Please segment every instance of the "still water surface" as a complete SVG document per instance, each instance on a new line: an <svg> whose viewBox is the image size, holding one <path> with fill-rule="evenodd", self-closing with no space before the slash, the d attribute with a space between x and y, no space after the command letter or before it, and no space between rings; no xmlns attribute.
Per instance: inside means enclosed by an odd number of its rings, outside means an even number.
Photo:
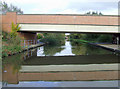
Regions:
<svg viewBox="0 0 120 89"><path fill-rule="evenodd" d="M23 53L18 54L13 56L4 58L3 61L3 79L4 83L8 83L7 85L3 84L6 86L10 84L14 84L12 85L13 87L15 83L16 84L20 85L19 84L20 81L25 81L23 74L25 73L20 73L20 70L22 70L23 66L29 66L29 67L33 66L50 65L80 65L97 64L114 64L118 63L118 54L114 52L107 50L83 43L74 43L66 40L64 45L51 46L47 45L30 50ZM36 81L36 79L32 78L32 80L28 79L25 80L28 81ZM34 72L32 73L33 75L31 76L34 76ZM42 81L38 79L37 81ZM35 76L37 76L36 73ZM28 82L31 83L33 82ZM24 83L23 85L25 86Z"/></svg>
<svg viewBox="0 0 120 89"><path fill-rule="evenodd" d="M46 46L38 47L37 52L37 56L66 56L70 55L68 56L73 55L84 55L99 54L112 54L112 52L107 50L102 49L97 47L95 47L91 45L85 44L86 43L82 44L84 43L78 44L73 43L73 44L69 41L65 41L65 45L61 46L48 46L50 45Z"/></svg>

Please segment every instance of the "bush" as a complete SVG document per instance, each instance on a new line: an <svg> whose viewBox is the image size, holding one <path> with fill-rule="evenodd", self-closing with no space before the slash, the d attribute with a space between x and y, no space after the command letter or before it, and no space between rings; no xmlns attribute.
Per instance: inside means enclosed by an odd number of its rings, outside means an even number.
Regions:
<svg viewBox="0 0 120 89"><path fill-rule="evenodd" d="M43 38L43 34L38 33L37 36L38 39L42 39Z"/></svg>
<svg viewBox="0 0 120 89"><path fill-rule="evenodd" d="M112 35L100 35L99 39L98 37L98 42L111 43L112 43Z"/></svg>
<svg viewBox="0 0 120 89"><path fill-rule="evenodd" d="M97 41L97 39L98 39L100 35L98 34L86 34L84 38L84 40L91 41Z"/></svg>
<svg viewBox="0 0 120 89"><path fill-rule="evenodd" d="M8 33L3 31L2 34L2 41L6 41L7 39Z"/></svg>
<svg viewBox="0 0 120 89"><path fill-rule="evenodd" d="M112 35L106 34L72 34L70 35L71 39L70 37L71 40L76 39L78 39L82 41L82 40L88 42L99 42L108 43L112 43ZM77 41L78 43L78 40Z"/></svg>
<svg viewBox="0 0 120 89"><path fill-rule="evenodd" d="M70 38L74 39L78 39L82 38L82 34L75 33L71 33Z"/></svg>
<svg viewBox="0 0 120 89"><path fill-rule="evenodd" d="M45 37L41 39L41 41L47 43L47 41L50 45L54 45L63 44L65 43L65 35L60 33L59 34L53 33L49 33L45 35Z"/></svg>

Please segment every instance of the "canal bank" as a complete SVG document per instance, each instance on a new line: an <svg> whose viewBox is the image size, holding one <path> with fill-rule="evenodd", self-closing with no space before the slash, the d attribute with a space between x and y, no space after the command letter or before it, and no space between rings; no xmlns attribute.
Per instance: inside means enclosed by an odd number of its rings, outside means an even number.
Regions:
<svg viewBox="0 0 120 89"><path fill-rule="evenodd" d="M91 43L87 43L98 47L100 47L114 52L120 52L120 46L119 45L111 44L101 44Z"/></svg>
<svg viewBox="0 0 120 89"><path fill-rule="evenodd" d="M115 44L111 44L107 43L109 44L103 43L98 43L90 41L83 40L73 39L70 41L74 41L78 43L84 43L98 47L109 50L115 52L120 52L120 45Z"/></svg>
<svg viewBox="0 0 120 89"><path fill-rule="evenodd" d="M118 45L116 45L112 44L114 45L106 44L97 44L105 48L107 48L115 51L120 52L120 46Z"/></svg>
<svg viewBox="0 0 120 89"><path fill-rule="evenodd" d="M36 48L42 46L46 45L44 44L46 43L42 43L38 44L32 45L22 50L25 51Z"/></svg>
<svg viewBox="0 0 120 89"><path fill-rule="evenodd" d="M17 55L15 54L21 53L28 50L33 49L38 47L43 46L46 44L44 43L39 43L41 44L37 44L31 45L27 47L22 49L22 51L11 53L13 54L8 54L8 56ZM4 58L6 56L1 57Z"/></svg>

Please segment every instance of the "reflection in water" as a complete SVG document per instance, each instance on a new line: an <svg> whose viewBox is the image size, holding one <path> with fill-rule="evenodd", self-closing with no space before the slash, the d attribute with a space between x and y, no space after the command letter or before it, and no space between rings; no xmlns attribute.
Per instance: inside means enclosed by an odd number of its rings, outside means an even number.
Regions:
<svg viewBox="0 0 120 89"><path fill-rule="evenodd" d="M37 50L37 56L59 56L72 55L76 55L72 53L72 47L69 41L66 41L64 46L59 45L53 46L48 46L50 45L39 47Z"/></svg>
<svg viewBox="0 0 120 89"><path fill-rule="evenodd" d="M37 50L33 52L33 56L24 61L23 65L55 65L72 64L95 64L112 63L118 63L118 57L113 52L100 48L85 44L79 43L81 44L75 44L71 43L68 41L66 41L65 46L44 46L37 48ZM48 56L46 57L41 57L43 56ZM37 57L36 55L37 52Z"/></svg>
<svg viewBox="0 0 120 89"><path fill-rule="evenodd" d="M61 52L64 48L60 48L62 47L58 45L56 46L51 46L47 45L43 47L39 47L37 50L37 56L53 56L57 53Z"/></svg>
<svg viewBox="0 0 120 89"><path fill-rule="evenodd" d="M47 46L49 45L40 47L37 49L37 56L63 56L78 55L84 55L99 54L112 54L112 52L107 50L105 50L101 48L95 47L91 45L86 44L84 43L85 44L82 43L76 44L72 42L72 43L69 41L65 41L65 45L63 46L58 45L60 46Z"/></svg>
<svg viewBox="0 0 120 89"><path fill-rule="evenodd" d="M40 47L37 49L37 56L45 56L44 53L44 46Z"/></svg>
<svg viewBox="0 0 120 89"><path fill-rule="evenodd" d="M80 44L74 45L72 47L72 53L74 53L76 55L93 55L98 54L96 55L107 54L113 54L113 52L100 48L92 46L92 45L85 44L83 45L82 43L78 43Z"/></svg>
<svg viewBox="0 0 120 89"><path fill-rule="evenodd" d="M72 49L72 53L76 54L77 55L87 55L87 47L86 49L87 46L80 44L79 45L73 46Z"/></svg>
<svg viewBox="0 0 120 89"><path fill-rule="evenodd" d="M68 65L75 64L79 65L96 64L100 64L98 65L105 63L107 64L118 63L118 58L115 53L114 55L113 52L89 45L85 44L76 44L72 43L69 41L65 41L65 45L63 46L64 45L51 46L47 45L45 46L39 47L36 49L29 50L26 52L22 53L9 57L4 58L3 61L3 81L12 84L10 83L18 84L20 80L18 79L25 80L23 79L29 77L28 80L32 77L30 76L34 76L35 77L31 79L35 80L34 78L39 79L37 78L42 79L39 76L43 75L43 74L39 73L21 73L19 70L23 67L20 67L26 65L30 66L39 65L39 66L44 65L64 65L62 64ZM110 75L114 74L114 70L113 72L109 72L111 73ZM46 74L44 74L44 76L45 79ZM48 57L43 57L43 56L47 56ZM48 78L52 78L50 77L48 76ZM117 74L116 71L115 74ZM48 74L49 76L50 74L50 73ZM56 76L56 74L53 75ZM116 78L117 77L113 78L116 79ZM91 76L91 71L90 74ZM94 74L97 72L93 73ZM56 79L58 78L57 76ZM85 76L84 79L86 78ZM99 72L98 74L100 74ZM70 75L72 75L71 73ZM87 76L89 76L88 74ZM96 78L95 76L94 78ZM77 76L77 73L76 74ZM66 77L66 74L65 75ZM104 77L103 78L104 80Z"/></svg>
<svg viewBox="0 0 120 89"><path fill-rule="evenodd" d="M3 59L3 63L2 61L3 65L2 69L3 67L2 72L2 76L3 74L2 78L4 83L3 84L11 83L18 84L19 80L18 82L18 73L21 68L22 62L23 62L24 54L25 53L20 53L22 54L19 54L12 56L4 58Z"/></svg>
<svg viewBox="0 0 120 89"><path fill-rule="evenodd" d="M32 55L33 57L33 54L36 49L31 49L33 50L29 50L26 52L24 52L24 60L25 60L31 57Z"/></svg>
<svg viewBox="0 0 120 89"><path fill-rule="evenodd" d="M20 53L22 54L19 54L12 56L4 58L3 59L3 63L2 61L3 66L3 70L4 69L6 65L11 65L13 69L13 73L17 72L17 70L18 72L20 68L21 70L21 65L23 61L24 54ZM9 67L8 66L8 68L9 68Z"/></svg>
<svg viewBox="0 0 120 89"><path fill-rule="evenodd" d="M112 54L104 54L100 55L89 55L85 56L87 55L72 56L58 56L60 57L56 56L52 56L42 57L33 56L27 60L24 61L23 65L29 65L27 66L32 65L38 65L36 66L41 65L68 65L66 64L73 65L81 65L96 64L102 64L106 63L107 64L116 63L120 62L118 61L118 57L116 55Z"/></svg>
<svg viewBox="0 0 120 89"><path fill-rule="evenodd" d="M76 55L72 53L72 47L70 43L70 41L66 41L65 44L65 46L61 46L61 48L65 48L60 52L58 52L53 56L61 56L72 55Z"/></svg>

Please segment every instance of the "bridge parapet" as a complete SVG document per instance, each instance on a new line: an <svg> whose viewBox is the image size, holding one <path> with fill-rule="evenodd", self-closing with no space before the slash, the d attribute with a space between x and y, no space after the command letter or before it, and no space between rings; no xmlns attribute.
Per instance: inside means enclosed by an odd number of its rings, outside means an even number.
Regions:
<svg viewBox="0 0 120 89"><path fill-rule="evenodd" d="M95 16L79 15L53 15L55 14L51 15L33 15L27 14L25 15L17 15L17 23L22 23L27 24L25 23L30 23L34 24L32 23L39 24L64 24L62 25L68 24L66 25L70 24L74 24L78 25L76 24L80 25L78 24L83 25L118 25L118 16Z"/></svg>

